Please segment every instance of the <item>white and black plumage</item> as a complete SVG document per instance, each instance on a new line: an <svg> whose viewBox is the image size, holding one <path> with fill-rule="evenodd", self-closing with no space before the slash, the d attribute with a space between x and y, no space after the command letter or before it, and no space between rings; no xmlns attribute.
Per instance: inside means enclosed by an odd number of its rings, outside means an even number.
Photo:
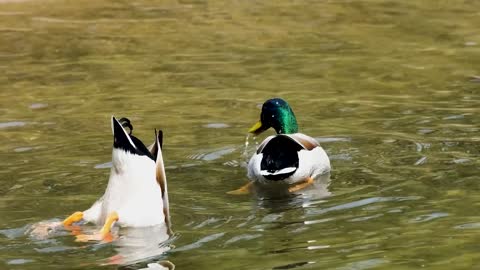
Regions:
<svg viewBox="0 0 480 270"><path fill-rule="evenodd" d="M279 134L267 137L260 145L255 153L251 158L248 164L248 173L247 175L250 180L265 184L273 182L281 182L290 185L307 180L330 171L330 162L326 153L316 140L302 133L296 133L292 134Z"/></svg>
<svg viewBox="0 0 480 270"><path fill-rule="evenodd" d="M107 187L104 195L87 210L83 212L76 212L64 221L64 225L68 225L74 222L82 220L104 226L101 233L104 234L109 232L111 226L115 223L121 226L136 227L144 227L164 224L169 226L169 206L167 185L162 154L162 132L156 133L155 142L148 148L137 138L131 134L133 128L128 119L123 118L119 121L112 116L113 147L112 154L112 166ZM124 127L130 128L129 134Z"/></svg>
<svg viewBox="0 0 480 270"><path fill-rule="evenodd" d="M248 171L247 175L251 182L239 189L228 193L233 194L241 194L249 192L252 185L261 186L283 186L288 188L288 191L293 192L301 189L311 184L316 176L328 173L331 170L330 161L325 151L315 139L307 135L298 132L298 125L293 111L285 100L278 98L268 99L263 105L259 120L248 132L258 135L271 127L275 130L277 134L268 137L260 144L255 153L249 161L247 167Z"/></svg>

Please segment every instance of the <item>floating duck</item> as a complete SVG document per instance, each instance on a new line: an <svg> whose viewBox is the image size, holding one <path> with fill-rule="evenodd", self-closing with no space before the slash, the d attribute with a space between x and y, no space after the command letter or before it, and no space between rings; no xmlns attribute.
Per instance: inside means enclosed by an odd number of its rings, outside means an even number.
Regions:
<svg viewBox="0 0 480 270"><path fill-rule="evenodd" d="M132 227L145 227L165 224L169 229L170 223L168 193L162 153L162 143L163 135L162 131L155 132L155 142L148 148L137 138L132 135L133 128L128 119L124 118L118 120L112 116L113 147L112 156L112 166L107 187L104 195L87 210L82 212L75 212L62 222L65 227L82 220L103 226L99 234L100 239L105 239L110 233L111 228L116 222L119 226ZM128 127L130 129L129 133L124 129ZM85 240L97 240L86 238Z"/></svg>
<svg viewBox="0 0 480 270"><path fill-rule="evenodd" d="M258 147L255 154L251 158L248 164L248 178L252 181L239 189L229 192L231 194L243 194L251 191L252 185L261 186L279 186L286 187L289 192L294 192L302 189L312 184L316 176L328 173L331 168L329 159L325 151L315 139L307 135L298 132L298 127L296 118L290 106L285 100L278 98L274 98L268 100L263 104L260 119L255 125L250 128L249 132L258 135L270 128L272 128L276 131L276 135L268 136Z"/></svg>

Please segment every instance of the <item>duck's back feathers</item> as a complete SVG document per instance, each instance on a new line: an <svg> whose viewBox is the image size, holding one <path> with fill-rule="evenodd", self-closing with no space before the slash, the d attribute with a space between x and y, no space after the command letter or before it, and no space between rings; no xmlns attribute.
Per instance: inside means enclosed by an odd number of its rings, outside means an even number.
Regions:
<svg viewBox="0 0 480 270"><path fill-rule="evenodd" d="M311 137L301 133L295 133L293 134L279 134L267 137L260 145L257 150L256 154L252 156L248 166L248 177L253 180L262 182L283 180L291 184L296 182L305 180L306 177L311 177L317 174L328 172L330 169L330 163L328 157L317 141Z"/></svg>
<svg viewBox="0 0 480 270"><path fill-rule="evenodd" d="M276 181L287 178L295 172L299 165L298 151L302 150L304 148L294 140L288 136L283 135L279 135L270 139L264 146L261 151L263 155L260 166L261 173L266 179Z"/></svg>

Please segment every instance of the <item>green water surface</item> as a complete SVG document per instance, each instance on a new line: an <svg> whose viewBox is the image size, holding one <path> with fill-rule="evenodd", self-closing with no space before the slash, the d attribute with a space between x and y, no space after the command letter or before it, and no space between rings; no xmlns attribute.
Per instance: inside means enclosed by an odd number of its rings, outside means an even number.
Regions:
<svg viewBox="0 0 480 270"><path fill-rule="evenodd" d="M480 269L480 80L474 77L480 74L480 2L469 0L249 1L162 1L54 0L36 1L0 0L0 269L137 269L161 260L169 260L179 269ZM77 243L71 234L62 230L46 238L34 238L29 232L36 223L59 221L74 211L87 209L106 189L112 146L110 115L130 117L138 137L150 144L154 127L163 129L173 228L176 234L167 247L154 244L148 251L123 250L120 243ZM245 150L246 131L259 118L259 104L276 95L289 101L298 119L300 130L318 139L332 160L331 184L320 191L331 196L302 196L281 200L263 200L250 196L232 196L225 193L246 183L245 151L251 152L256 142L251 138ZM119 235L128 235L128 230L120 229Z"/></svg>

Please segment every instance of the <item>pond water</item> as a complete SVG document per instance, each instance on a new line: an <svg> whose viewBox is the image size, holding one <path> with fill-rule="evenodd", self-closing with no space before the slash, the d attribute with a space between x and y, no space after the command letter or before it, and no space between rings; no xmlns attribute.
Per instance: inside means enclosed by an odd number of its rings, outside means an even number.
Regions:
<svg viewBox="0 0 480 270"><path fill-rule="evenodd" d="M167 259L179 269L434 269L471 269L480 267L480 83L480 12L480 2L467 0L435 1L383 1L379 0L341 1L130 1L0 0L0 269L136 269ZM130 233L133 243L77 243L71 234L61 230L46 238L35 238L30 232L35 223L59 221L74 211L87 209L104 191L108 178L112 145L110 115L130 117L138 137L150 144L154 128L164 129L164 156L169 185L174 237L162 245L145 244L145 240L162 242L157 231ZM245 152L252 153L256 143L251 137L245 150L246 130L259 119L259 104L276 95L287 100L295 111L301 131L318 139L331 158L333 172L316 193L276 200L263 200L250 196L233 196L225 193L246 183ZM132 230L120 229L120 236Z"/></svg>

